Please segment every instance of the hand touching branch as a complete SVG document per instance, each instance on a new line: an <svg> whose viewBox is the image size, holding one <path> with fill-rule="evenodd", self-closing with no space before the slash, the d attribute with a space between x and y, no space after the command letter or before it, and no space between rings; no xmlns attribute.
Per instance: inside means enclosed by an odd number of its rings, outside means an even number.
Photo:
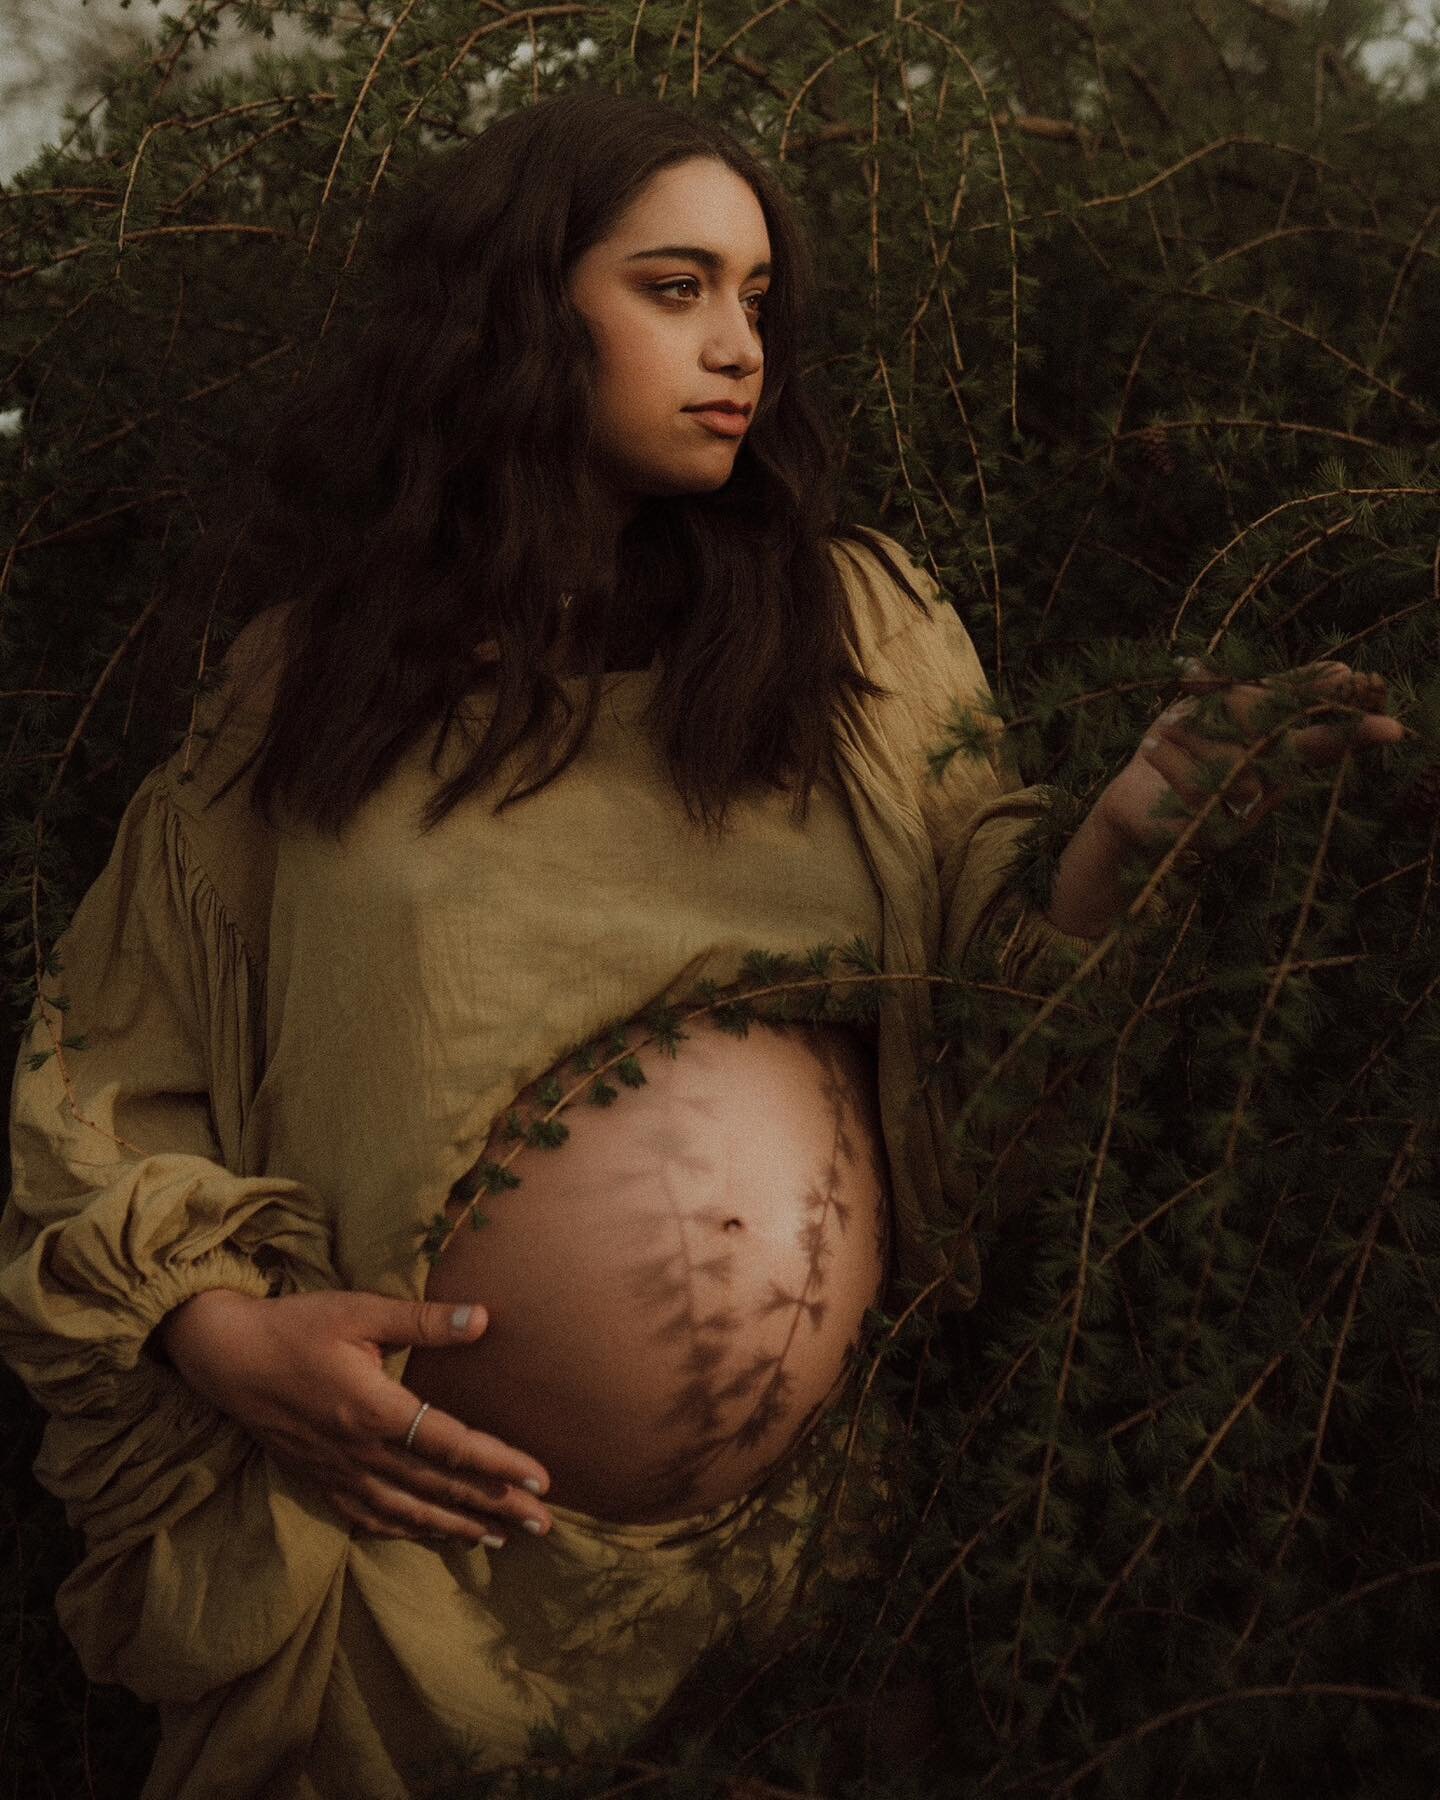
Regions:
<svg viewBox="0 0 1440 1800"><path fill-rule="evenodd" d="M1335 764L1349 750L1397 742L1407 729L1388 712L1384 677L1353 672L1344 662L1322 661L1249 684L1212 676L1191 658L1182 681L1182 696L1155 719L1125 768L1106 786L1059 861L1049 917L1060 929L1084 936L1098 936L1112 925L1127 903L1117 875L1120 860L1130 848L1163 849L1176 840L1202 808L1211 805L1206 826L1188 841L1202 855L1221 847L1208 822L1222 806L1231 823L1247 831L1285 802L1288 786L1260 773L1257 758L1261 749L1283 741L1302 762L1314 768ZM1262 717L1281 683L1294 684L1301 699L1314 708L1343 707L1349 712L1339 720L1267 731ZM1223 711L1215 726L1224 736L1206 729L1209 696L1216 696ZM1184 810L1164 817L1160 803L1172 794ZM1217 802L1210 799L1217 782L1222 790ZM1203 785L1208 770L1212 785L1209 794Z"/></svg>

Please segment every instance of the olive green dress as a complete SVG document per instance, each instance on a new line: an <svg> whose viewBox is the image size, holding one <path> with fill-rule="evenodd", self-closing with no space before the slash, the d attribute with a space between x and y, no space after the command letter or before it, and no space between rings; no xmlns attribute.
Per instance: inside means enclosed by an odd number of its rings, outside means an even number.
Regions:
<svg viewBox="0 0 1440 1800"><path fill-rule="evenodd" d="M741 1504L664 1525L616 1526L558 1506L545 1538L514 1532L502 1551L365 1536L201 1398L146 1343L157 1321L189 1295L217 1285L250 1294L338 1287L420 1298L427 1274L418 1238L516 1093L566 1053L657 1000L737 978L747 949L799 952L864 936L889 972L932 970L983 931L1001 934L1008 977L1048 990L1091 948L1000 888L1020 835L1049 794L1016 786L1000 755L955 758L935 782L925 753L941 744L953 702L984 702L989 687L960 618L893 539L881 540L928 602L923 615L870 555L837 547L863 669L892 692L836 718L834 769L799 826L782 794L739 805L720 845L693 827L637 717L656 667L611 675L589 747L549 788L498 816L475 798L422 838L418 807L455 764L418 749L362 808L340 841L265 827L248 805L249 776L208 812L201 803L250 747L265 716L266 612L231 647L224 724L212 694L199 723L217 735L185 745L141 784L122 818L111 856L59 941L14 1072L11 1118L13 1189L0 1223L0 1350L50 1416L36 1475L85 1535L86 1555L58 1594L59 1616L92 1680L121 1683L160 1709L163 1739L144 1799L396 1800L448 1754L494 1767L523 1758L535 1732L556 1734L573 1754L632 1736L657 1714L707 1646L734 1628L762 1631L784 1620L844 1444L820 1429ZM931 1001L923 981L888 986L874 1035L900 1274L925 1281L945 1267L922 1228L964 1219L966 1179L947 1173L938 1099L912 1105ZM962 1238L949 1298L967 1304L979 1278L972 1245ZM838 1535L824 1553L831 1570L848 1554Z"/></svg>

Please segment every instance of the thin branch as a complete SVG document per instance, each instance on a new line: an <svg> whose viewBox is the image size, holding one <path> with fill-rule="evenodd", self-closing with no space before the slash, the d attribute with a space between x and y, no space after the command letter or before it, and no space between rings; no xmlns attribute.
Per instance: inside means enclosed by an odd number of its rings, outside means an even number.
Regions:
<svg viewBox="0 0 1440 1800"><path fill-rule="evenodd" d="M1370 1217L1360 1245L1360 1254L1330 1360L1311 1452L1296 1501L1290 1509L1269 1564L1269 1573L1262 1580L1245 1623L1227 1655L1227 1663L1232 1664L1248 1643L1263 1610L1268 1582L1275 1576L1287 1552L1310 1495L1322 1453L1344 1352L1349 1339L1360 1291L1371 1260L1381 1224L1408 1173L1423 1124L1415 1118L1392 1159L1378 1206Z"/></svg>
<svg viewBox="0 0 1440 1800"><path fill-rule="evenodd" d="M1109 1742L1049 1792L1055 1795L1070 1793L1078 1783L1125 1748L1178 1721L1231 1704L1267 1698L1335 1697L1375 1702L1391 1702L1433 1714L1440 1713L1440 1698L1358 1683L1309 1682L1286 1685L1271 1684L1241 1688L1193 1699L1146 1720ZM1257 0L1246 0L1247 4L1255 5Z"/></svg>
<svg viewBox="0 0 1440 1800"><path fill-rule="evenodd" d="M1387 499L1414 496L1433 498L1440 494L1440 487L1340 487L1300 496L1281 502L1234 534L1204 565L1188 588L1171 623L1168 642L1172 649L1177 638L1181 619L1209 573L1228 557L1244 539L1287 511L1333 499Z"/></svg>

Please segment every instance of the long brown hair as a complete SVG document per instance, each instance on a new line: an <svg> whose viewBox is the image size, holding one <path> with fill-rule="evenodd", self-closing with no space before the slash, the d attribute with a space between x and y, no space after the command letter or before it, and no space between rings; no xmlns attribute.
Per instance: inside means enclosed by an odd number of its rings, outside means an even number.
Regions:
<svg viewBox="0 0 1440 1800"><path fill-rule="evenodd" d="M812 255L799 215L780 181L720 125L689 104L580 89L507 114L458 151L425 156L380 201L372 243L304 378L258 434L239 498L233 470L200 513L208 521L186 575L204 587L217 566L240 624L280 603L278 676L266 731L218 798L256 762L252 799L269 824L277 794L300 822L333 834L438 720L432 772L466 695L493 679L496 703L468 761L428 799L421 829L429 831L529 739L536 752L494 811L536 792L565 769L589 736L606 667L661 663L647 717L690 817L717 832L736 793L797 776L796 818L804 819L842 690L885 696L855 664L844 635L846 601L829 540L867 544L923 612L925 604L863 527L834 528L839 459L834 432L799 377L802 336L816 290ZM565 295L568 272L658 170L697 155L720 158L750 184L765 214L775 269L764 312L764 390L727 482L720 490L644 500L620 538L588 464L597 358L585 321ZM586 696L578 728L555 756L576 711L550 665L560 634L561 588L569 588ZM475 657L484 639L499 652L488 676Z"/></svg>

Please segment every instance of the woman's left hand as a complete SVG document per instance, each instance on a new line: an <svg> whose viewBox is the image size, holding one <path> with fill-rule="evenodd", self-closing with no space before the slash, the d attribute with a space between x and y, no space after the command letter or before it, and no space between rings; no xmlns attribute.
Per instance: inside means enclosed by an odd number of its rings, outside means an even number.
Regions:
<svg viewBox="0 0 1440 1800"><path fill-rule="evenodd" d="M1153 849L1166 847L1188 825L1185 817L1156 817L1156 804L1167 791L1175 794L1190 815L1199 810L1206 797L1196 780L1208 761L1226 774L1244 759L1246 745L1262 735L1251 719L1278 677L1266 677L1262 683L1226 683L1189 658L1182 682L1182 696L1155 719L1131 760L1101 794L1094 808L1111 831L1128 843ZM1299 667L1291 674L1313 684L1313 700L1363 708L1355 721L1307 726L1284 733L1292 749L1311 767L1336 763L1347 749L1394 743L1408 734L1405 726L1388 713L1385 678L1377 674L1355 673L1343 662L1325 661ZM1220 803L1234 822L1249 830L1283 802L1288 792L1282 783L1263 783L1253 762L1237 776ZM1245 742L1228 742L1203 734L1191 724L1202 693L1219 691Z"/></svg>

